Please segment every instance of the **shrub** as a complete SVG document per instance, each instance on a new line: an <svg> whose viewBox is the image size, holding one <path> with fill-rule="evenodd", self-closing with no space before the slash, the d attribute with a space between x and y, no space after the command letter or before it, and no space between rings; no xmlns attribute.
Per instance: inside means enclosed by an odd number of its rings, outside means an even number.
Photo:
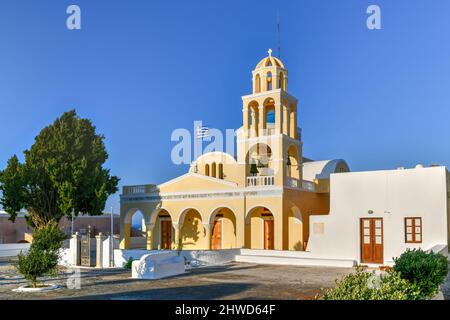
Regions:
<svg viewBox="0 0 450 320"><path fill-rule="evenodd" d="M379 277L373 272L368 272L357 266L356 272L345 276L340 280L336 281L336 287L331 289L325 290L321 298L325 300L415 300L420 298L419 291L414 285L399 277L401 276L395 272L388 273L385 275ZM316 300L320 298L320 296L316 296Z"/></svg>
<svg viewBox="0 0 450 320"><path fill-rule="evenodd" d="M39 250L35 248L31 248L27 254L19 253L18 258L17 268L19 272L23 275L25 279L30 280L33 288L38 287L38 278L48 274L55 274L59 258L58 254L54 252L46 251Z"/></svg>
<svg viewBox="0 0 450 320"><path fill-rule="evenodd" d="M394 270L398 272L402 278L407 280L418 287L422 298L430 298L438 292L439 287L444 281L448 273L448 261L446 257L440 254L432 252L427 252L420 249L415 249L411 250L409 249L398 258L394 258L395 265L394 266Z"/></svg>
<svg viewBox="0 0 450 320"><path fill-rule="evenodd" d="M51 222L46 225L33 231L33 241L27 254L21 252L18 256L18 261L16 265L18 272L22 274L26 280L31 281L33 289L38 286L38 278L47 275L51 274L53 275L57 273L57 266L59 261L60 255L59 251L62 246L63 241L65 237L64 233L60 230L56 222Z"/></svg>
<svg viewBox="0 0 450 320"><path fill-rule="evenodd" d="M124 268L129 269L133 268L132 267L132 263L134 260L130 257L124 265Z"/></svg>

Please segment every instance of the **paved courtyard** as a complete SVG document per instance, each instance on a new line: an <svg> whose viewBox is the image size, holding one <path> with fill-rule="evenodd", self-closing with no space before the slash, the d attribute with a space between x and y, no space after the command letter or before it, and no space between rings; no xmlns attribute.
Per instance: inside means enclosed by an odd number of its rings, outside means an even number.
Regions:
<svg viewBox="0 0 450 320"><path fill-rule="evenodd" d="M168 299L172 300L195 299L312 299L323 287L332 287L335 280L353 269L258 265L242 263L231 263L223 266L198 268L189 270L184 275L160 280L139 280L131 279L131 270L107 270L81 269L81 289L68 289L66 285L69 274L65 269L61 270L62 274L57 278L45 279L49 283L57 283L65 287L54 292L40 293L20 293L12 292L13 289L25 284L26 282L15 270L10 261L3 259L0 263L0 299Z"/></svg>
<svg viewBox="0 0 450 320"><path fill-rule="evenodd" d="M198 268L189 270L184 275L160 280L136 280L130 278L131 274L130 270L107 270L81 269L81 289L70 289L66 288L68 276L72 275L62 268L60 277L54 278L47 278L45 282L60 284L63 288L48 293L16 293L11 290L27 283L15 270L10 259L0 259L0 299L118 299L167 299L171 300L206 299L311 299L324 288L334 287L334 280L354 270L347 268L311 267L261 265L242 263L231 263L223 266ZM450 276L443 287L445 298L450 300Z"/></svg>

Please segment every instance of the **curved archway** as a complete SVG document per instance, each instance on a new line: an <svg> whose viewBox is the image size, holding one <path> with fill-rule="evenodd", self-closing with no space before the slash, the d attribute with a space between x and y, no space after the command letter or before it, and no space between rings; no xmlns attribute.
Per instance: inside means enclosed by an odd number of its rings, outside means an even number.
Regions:
<svg viewBox="0 0 450 320"><path fill-rule="evenodd" d="M206 231L203 225L202 217L200 213L197 209L193 208L184 209L180 215L179 221L180 231L180 249L190 249L192 250L197 249L206 249Z"/></svg>
<svg viewBox="0 0 450 320"><path fill-rule="evenodd" d="M288 147L286 166L287 164L287 173L288 177L299 180L300 178L299 157L298 150L296 146L294 145L290 145L289 149Z"/></svg>
<svg viewBox="0 0 450 320"><path fill-rule="evenodd" d="M138 209L131 209L127 214L125 218L125 223L126 233L129 238L128 247L131 249L141 249L146 248L147 233L144 213Z"/></svg>
<svg viewBox="0 0 450 320"><path fill-rule="evenodd" d="M223 249L227 249L236 248L236 217L233 211L228 207L218 207L212 211L209 217L209 223L211 226L211 250Z"/></svg>
<svg viewBox="0 0 450 320"><path fill-rule="evenodd" d="M272 72L269 71L267 74L266 79L266 91L270 91L273 90L273 83Z"/></svg>
<svg viewBox="0 0 450 320"><path fill-rule="evenodd" d="M151 216L151 224L153 227L153 232L152 247L163 250L169 250L173 248L174 242L174 233L173 222L172 217L168 210L164 208L159 208L154 211Z"/></svg>
<svg viewBox="0 0 450 320"><path fill-rule="evenodd" d="M259 124L259 105L257 101L253 100L248 105L249 127L250 131L252 131L254 136L258 132Z"/></svg>
<svg viewBox="0 0 450 320"><path fill-rule="evenodd" d="M216 164L214 161L211 166L211 176L215 178L217 177L217 173Z"/></svg>
<svg viewBox="0 0 450 320"><path fill-rule="evenodd" d="M252 208L248 211L246 215L245 232L245 247L248 248L255 249L274 250L274 217L271 210L269 208L262 206L257 206Z"/></svg>
<svg viewBox="0 0 450 320"><path fill-rule="evenodd" d="M247 176L272 176L274 172L272 161L272 152L271 148L267 144L261 143L257 143L250 147L246 156L247 172Z"/></svg>
<svg viewBox="0 0 450 320"><path fill-rule="evenodd" d="M218 165L218 178L220 179L224 179L223 165L224 164L220 163Z"/></svg>
<svg viewBox="0 0 450 320"><path fill-rule="evenodd" d="M301 251L305 250L303 235L303 220L301 212L298 207L294 205L291 208L288 215L288 250Z"/></svg>
<svg viewBox="0 0 450 320"><path fill-rule="evenodd" d="M206 164L205 167L205 175L208 176L210 175L210 168L209 164Z"/></svg>

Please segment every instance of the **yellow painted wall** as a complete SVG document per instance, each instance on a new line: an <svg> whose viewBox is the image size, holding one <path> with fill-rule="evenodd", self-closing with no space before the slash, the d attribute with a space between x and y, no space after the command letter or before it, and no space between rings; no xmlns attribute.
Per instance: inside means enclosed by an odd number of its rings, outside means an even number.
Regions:
<svg viewBox="0 0 450 320"><path fill-rule="evenodd" d="M199 213L193 210L191 210L186 214L183 225L181 229L181 239L182 249L190 250L195 249L206 249L205 229L202 223L201 217Z"/></svg>

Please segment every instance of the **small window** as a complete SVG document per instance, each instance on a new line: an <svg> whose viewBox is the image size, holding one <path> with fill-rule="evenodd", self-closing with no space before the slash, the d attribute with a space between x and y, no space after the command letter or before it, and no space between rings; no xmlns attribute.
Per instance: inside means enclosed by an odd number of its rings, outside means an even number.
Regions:
<svg viewBox="0 0 450 320"><path fill-rule="evenodd" d="M406 218L405 219L405 242L408 243L422 243L422 218L418 217L408 217Z"/></svg>

